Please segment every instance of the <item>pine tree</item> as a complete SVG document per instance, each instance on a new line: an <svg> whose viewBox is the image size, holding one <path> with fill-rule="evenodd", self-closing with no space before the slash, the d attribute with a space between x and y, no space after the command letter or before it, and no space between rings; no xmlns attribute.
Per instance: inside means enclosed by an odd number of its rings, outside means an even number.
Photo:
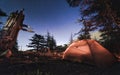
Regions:
<svg viewBox="0 0 120 75"><path fill-rule="evenodd" d="M73 36L71 32L70 40L69 44L71 44L73 41Z"/></svg>
<svg viewBox="0 0 120 75"><path fill-rule="evenodd" d="M33 34L35 35L31 38L33 39L30 39L31 43L30 41L29 45L26 46L31 47L34 49L38 51L42 51L46 44L44 36L37 34Z"/></svg>
<svg viewBox="0 0 120 75"><path fill-rule="evenodd" d="M74 7L79 6L80 8L80 13L82 17L86 17L90 19L93 25L99 26L100 25L106 22L106 19L110 21L115 24L120 26L120 7L119 9L120 5L120 0L114 0L116 1L112 0L66 0L69 4L70 6Z"/></svg>
<svg viewBox="0 0 120 75"><path fill-rule="evenodd" d="M3 11L0 9L0 17L4 17L8 15ZM1 20L0 23L1 24L2 24Z"/></svg>
<svg viewBox="0 0 120 75"><path fill-rule="evenodd" d="M89 26L87 26L88 27L90 26L91 27L93 31L94 30L97 29L101 31L103 33L101 34L102 40L101 38L102 42L102 43L107 49L112 50L112 52L116 51L117 49L117 53L119 51L120 53L120 48L118 44L119 42L120 44L120 39L119 41L120 37L120 7L119 9L120 4L120 0L114 0L116 1L112 0L67 0L67 2L68 2L70 6L74 7L78 6L80 7L80 11L81 17L83 17L88 24Z"/></svg>
<svg viewBox="0 0 120 75"><path fill-rule="evenodd" d="M55 50L56 46L56 42L53 36L52 37L48 31L46 38L47 45L50 49L51 50Z"/></svg>
<svg viewBox="0 0 120 75"><path fill-rule="evenodd" d="M111 25L104 26L100 31L103 33L101 35L102 39L100 39L101 42L104 47L105 47L112 52L117 53L119 53L120 52L120 48L118 43L120 43L120 28L116 25L112 24L114 25L109 26Z"/></svg>
<svg viewBox="0 0 120 75"><path fill-rule="evenodd" d="M3 11L0 9L0 18L3 17L7 16L7 14ZM2 36L2 25L1 27L2 22L0 20L0 40Z"/></svg>
<svg viewBox="0 0 120 75"><path fill-rule="evenodd" d="M96 28L93 28L89 21L87 19L81 18L83 19L78 21L83 23L83 25L81 29L77 34L79 34L78 38L79 40L86 39L90 39L90 31L94 30Z"/></svg>

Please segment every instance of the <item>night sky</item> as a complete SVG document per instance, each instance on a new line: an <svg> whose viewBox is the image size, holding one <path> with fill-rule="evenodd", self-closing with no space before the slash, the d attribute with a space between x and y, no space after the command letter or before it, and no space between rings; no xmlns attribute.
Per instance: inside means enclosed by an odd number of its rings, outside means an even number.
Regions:
<svg viewBox="0 0 120 75"><path fill-rule="evenodd" d="M12 12L23 8L26 10L24 11L25 17L24 24L30 25L37 34L46 35L48 31L49 32L54 36L55 40L56 38L57 45L62 45L68 43L70 39L71 33L73 34L78 32L79 31L81 27L79 23L77 23L77 20L80 16L79 12L79 8L74 8L70 7L66 1L67 0L0 0L0 8L4 11L9 15L11 11ZM21 49L27 49L26 45L30 42L29 40L34 34L35 33L23 32L25 31L20 31L18 38L18 43Z"/></svg>

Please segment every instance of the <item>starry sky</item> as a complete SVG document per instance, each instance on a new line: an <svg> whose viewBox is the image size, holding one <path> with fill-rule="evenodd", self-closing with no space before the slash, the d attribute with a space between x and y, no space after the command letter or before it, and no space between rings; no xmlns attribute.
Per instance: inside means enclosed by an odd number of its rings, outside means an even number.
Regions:
<svg viewBox="0 0 120 75"><path fill-rule="evenodd" d="M24 8L26 10L24 11L25 17L24 24L30 25L37 34L46 35L48 31L50 34L54 36L54 38L56 41L57 45L62 45L68 43L69 43L70 38L71 34L77 33L80 29L81 27L79 23L77 23L77 19L80 17L79 8L74 8L70 7L66 1L67 0L0 0L0 8L9 15L11 11L12 12L18 10L20 10ZM29 39L35 34L33 33L25 32L21 30L18 36L18 40L19 48L24 49L22 50L29 49L25 46L30 42Z"/></svg>

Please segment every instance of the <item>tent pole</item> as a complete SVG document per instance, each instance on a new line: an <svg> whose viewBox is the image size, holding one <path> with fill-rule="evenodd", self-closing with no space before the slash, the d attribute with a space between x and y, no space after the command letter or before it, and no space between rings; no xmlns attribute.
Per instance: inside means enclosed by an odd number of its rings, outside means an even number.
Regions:
<svg viewBox="0 0 120 75"><path fill-rule="evenodd" d="M85 40L89 48L93 59L92 59L95 64L96 64L94 57L94 55L92 51L91 46L86 38L85 39Z"/></svg>

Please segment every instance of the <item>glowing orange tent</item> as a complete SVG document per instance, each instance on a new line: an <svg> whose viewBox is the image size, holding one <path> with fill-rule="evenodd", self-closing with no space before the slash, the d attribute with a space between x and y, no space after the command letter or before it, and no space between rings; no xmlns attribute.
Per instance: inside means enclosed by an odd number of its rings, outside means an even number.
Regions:
<svg viewBox="0 0 120 75"><path fill-rule="evenodd" d="M71 44L64 52L63 55L63 59L71 60L74 61L85 62L94 64L98 66L106 66L110 65L114 62L116 61L115 57L106 49L99 44L99 43L94 40L79 40L81 41L76 41Z"/></svg>

